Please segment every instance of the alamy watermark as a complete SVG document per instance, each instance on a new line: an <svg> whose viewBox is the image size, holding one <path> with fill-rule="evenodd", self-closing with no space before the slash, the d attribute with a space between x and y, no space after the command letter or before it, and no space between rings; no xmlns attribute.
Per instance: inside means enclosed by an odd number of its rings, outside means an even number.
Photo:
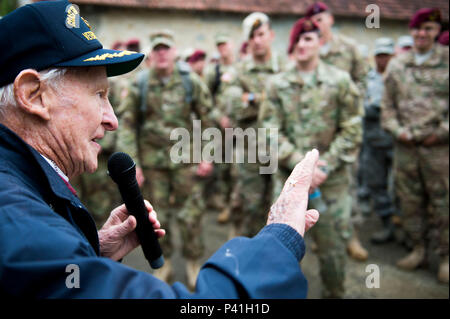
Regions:
<svg viewBox="0 0 450 319"><path fill-rule="evenodd" d="M66 277L65 284L68 289L79 288L80 288L80 270L78 265L74 264L70 264L66 266L65 271L65 272L70 274Z"/></svg>
<svg viewBox="0 0 450 319"><path fill-rule="evenodd" d="M366 27L370 29L375 28L380 28L380 9L378 5L374 4L370 4L366 6L365 12L370 14L366 17L365 23Z"/></svg>
<svg viewBox="0 0 450 319"><path fill-rule="evenodd" d="M366 277L366 282L365 280L366 287L370 289L375 288L380 288L380 269L378 265L374 264L369 264L368 266L367 264L365 271L370 274Z"/></svg>
<svg viewBox="0 0 450 319"><path fill-rule="evenodd" d="M278 168L278 128L248 128L244 130L241 128L226 128L223 136L222 131L217 128L207 128L202 131L200 120L193 120L193 129L192 134L185 128L176 128L170 132L170 140L177 141L172 147L170 151L170 158L173 163L198 163L205 161L215 163L260 163L259 174L274 174Z"/></svg>

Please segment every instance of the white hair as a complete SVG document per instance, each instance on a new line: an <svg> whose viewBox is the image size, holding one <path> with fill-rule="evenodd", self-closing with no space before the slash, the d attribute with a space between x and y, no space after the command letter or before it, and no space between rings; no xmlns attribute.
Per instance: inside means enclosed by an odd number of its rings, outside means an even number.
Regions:
<svg viewBox="0 0 450 319"><path fill-rule="evenodd" d="M14 96L14 85L15 84L11 83L0 88L0 117L5 116L5 111L6 107L13 107L17 106ZM51 68L39 72L40 77L41 81L47 81L53 88L57 89L59 86L63 75L67 72L67 68Z"/></svg>

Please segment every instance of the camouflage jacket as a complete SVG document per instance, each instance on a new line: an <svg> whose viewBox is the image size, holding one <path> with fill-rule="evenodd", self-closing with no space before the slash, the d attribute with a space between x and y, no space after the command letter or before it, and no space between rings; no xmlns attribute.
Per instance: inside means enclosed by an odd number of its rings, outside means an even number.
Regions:
<svg viewBox="0 0 450 319"><path fill-rule="evenodd" d="M234 117L236 120L235 124L243 129L257 124L258 115L261 103L266 99L266 88L268 79L272 76L283 71L285 69L286 63L285 59L279 55L273 53L270 60L263 64L256 64L253 59L247 59L242 61L238 66L238 89L242 91L242 93L252 93L254 96L254 100L248 103L235 103L232 110Z"/></svg>
<svg viewBox="0 0 450 319"><path fill-rule="evenodd" d="M150 69L149 74L147 100L147 107L145 112L139 111L141 100L138 79L133 80L128 87L119 109L122 114L118 132L117 150L126 152L137 161L139 165L146 167L173 168L180 164L173 163L170 158L170 149L179 140L170 140L171 132L176 128L182 128L187 130L192 137L193 131L193 120L197 119L202 121L202 129L212 126L207 116L211 109L212 100L208 88L195 72L189 73L192 85L192 97L193 101L189 103L185 100L186 92L180 71L176 66L172 75L164 85L158 78L154 70ZM145 119L138 119L141 115ZM139 126L139 139L137 135Z"/></svg>
<svg viewBox="0 0 450 319"><path fill-rule="evenodd" d="M369 70L369 66L360 53L357 46L356 42L352 39L340 33L333 33L333 36L330 42L330 50L325 54L321 54L321 60L336 67L349 73L353 82L359 87L361 95L365 89L365 79Z"/></svg>
<svg viewBox="0 0 450 319"><path fill-rule="evenodd" d="M350 78L349 74L330 65L320 62L314 74L314 84L309 84L304 81L295 67L272 78L269 84L268 97L263 104L260 114L261 125L266 128L278 128L279 160L280 165L290 170L302 159L305 153L313 148L318 148L322 158L328 162L328 169L330 173L340 168L343 164L355 162L358 148L362 138L362 124L363 108L357 87Z"/></svg>
<svg viewBox="0 0 450 319"><path fill-rule="evenodd" d="M222 116L227 116L233 120L233 115L232 113L233 109L238 108L241 103L242 93L242 89L238 89L239 85L236 65L219 65L219 69L216 68L216 64L209 64L205 70L205 81L213 96L214 105L210 116L217 124ZM220 83L217 87L217 72L219 71Z"/></svg>
<svg viewBox="0 0 450 319"><path fill-rule="evenodd" d="M414 52L407 52L390 61L385 75L385 92L382 103L382 126L396 138L404 132L411 134L416 142L420 143L432 134L436 134L441 143L448 143L449 135L449 49L440 45L436 45L430 58L421 65L416 65L414 59Z"/></svg>

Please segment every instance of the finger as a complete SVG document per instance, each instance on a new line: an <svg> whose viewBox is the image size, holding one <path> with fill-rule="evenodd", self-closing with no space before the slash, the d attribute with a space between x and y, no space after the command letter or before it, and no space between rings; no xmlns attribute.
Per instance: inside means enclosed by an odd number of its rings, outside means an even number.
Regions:
<svg viewBox="0 0 450 319"><path fill-rule="evenodd" d="M128 218L129 214L127 209L125 205L126 204L122 204L114 209L111 213L112 216L115 217L120 218L118 219L122 222Z"/></svg>
<svg viewBox="0 0 450 319"><path fill-rule="evenodd" d="M166 235L166 231L163 229L156 229L155 232L157 236L157 238L161 238L165 236Z"/></svg>
<svg viewBox="0 0 450 319"><path fill-rule="evenodd" d="M135 229L137 224L136 220L134 216L130 215L125 221L117 226L117 232L120 237L126 236L126 235L130 233Z"/></svg>
<svg viewBox="0 0 450 319"><path fill-rule="evenodd" d="M153 207L148 200L144 200L145 205L148 211L149 212L153 211Z"/></svg>
<svg viewBox="0 0 450 319"><path fill-rule="evenodd" d="M307 153L301 162L297 164L288 179L284 186L283 191L284 191L292 187L290 181L294 182L299 192L304 191L308 191L310 187L315 168L319 157L319 153L315 148L313 150Z"/></svg>
<svg viewBox="0 0 450 319"><path fill-rule="evenodd" d="M305 231L307 231L316 224L319 218L319 214L320 215L318 211L314 209L313 209L306 211L305 220Z"/></svg>

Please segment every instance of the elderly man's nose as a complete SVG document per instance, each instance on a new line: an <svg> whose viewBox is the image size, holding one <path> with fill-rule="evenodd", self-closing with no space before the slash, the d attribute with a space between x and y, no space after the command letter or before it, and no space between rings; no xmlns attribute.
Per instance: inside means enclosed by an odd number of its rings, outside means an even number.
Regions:
<svg viewBox="0 0 450 319"><path fill-rule="evenodd" d="M105 128L105 130L112 131L116 130L118 127L118 121L113 109L109 101L103 114L102 124Z"/></svg>

